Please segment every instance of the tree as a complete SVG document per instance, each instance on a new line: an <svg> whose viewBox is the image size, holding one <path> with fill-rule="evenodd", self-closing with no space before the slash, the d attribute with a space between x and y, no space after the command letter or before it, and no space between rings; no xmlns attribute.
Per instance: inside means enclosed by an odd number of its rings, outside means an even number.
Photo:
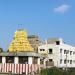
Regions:
<svg viewBox="0 0 75 75"><path fill-rule="evenodd" d="M0 52L3 52L3 50L4 49L0 48Z"/></svg>

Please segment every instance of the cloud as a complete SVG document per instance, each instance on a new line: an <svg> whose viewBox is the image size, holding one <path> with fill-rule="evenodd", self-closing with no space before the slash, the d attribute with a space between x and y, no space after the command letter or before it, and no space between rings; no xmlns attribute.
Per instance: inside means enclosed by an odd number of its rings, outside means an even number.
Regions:
<svg viewBox="0 0 75 75"><path fill-rule="evenodd" d="M54 12L64 13L68 11L70 7L70 6L66 4L62 4L64 5L59 6L55 8L54 7Z"/></svg>

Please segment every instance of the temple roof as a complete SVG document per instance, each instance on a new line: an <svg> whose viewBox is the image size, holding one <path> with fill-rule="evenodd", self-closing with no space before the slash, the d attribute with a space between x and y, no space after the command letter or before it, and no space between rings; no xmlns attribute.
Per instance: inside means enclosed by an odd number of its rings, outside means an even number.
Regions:
<svg viewBox="0 0 75 75"><path fill-rule="evenodd" d="M1 54L0 52L0 56L25 56L38 57L42 57L41 54L33 52L2 52Z"/></svg>
<svg viewBox="0 0 75 75"><path fill-rule="evenodd" d="M31 46L31 45L28 40L27 36L27 32L25 30L21 29L20 29L16 31L14 35L13 39L10 45L8 50L10 51L8 52L21 52L30 51L34 51L34 50Z"/></svg>

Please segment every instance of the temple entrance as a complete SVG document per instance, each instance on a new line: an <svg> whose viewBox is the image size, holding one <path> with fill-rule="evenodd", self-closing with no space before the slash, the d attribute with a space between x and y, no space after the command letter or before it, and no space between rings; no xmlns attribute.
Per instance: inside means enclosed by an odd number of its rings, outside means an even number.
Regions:
<svg viewBox="0 0 75 75"><path fill-rule="evenodd" d="M14 57L12 56L7 56L6 59L6 63L14 63Z"/></svg>
<svg viewBox="0 0 75 75"><path fill-rule="evenodd" d="M28 57L26 56L20 56L19 59L19 63L26 64L28 64Z"/></svg>

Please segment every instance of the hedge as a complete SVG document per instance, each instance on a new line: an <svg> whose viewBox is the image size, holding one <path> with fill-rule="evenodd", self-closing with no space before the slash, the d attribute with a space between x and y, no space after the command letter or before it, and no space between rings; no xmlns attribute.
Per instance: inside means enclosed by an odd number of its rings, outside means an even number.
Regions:
<svg viewBox="0 0 75 75"><path fill-rule="evenodd" d="M39 74L40 75L75 75L75 70L66 70L68 71L60 69L55 67L51 67L53 68L42 69Z"/></svg>

